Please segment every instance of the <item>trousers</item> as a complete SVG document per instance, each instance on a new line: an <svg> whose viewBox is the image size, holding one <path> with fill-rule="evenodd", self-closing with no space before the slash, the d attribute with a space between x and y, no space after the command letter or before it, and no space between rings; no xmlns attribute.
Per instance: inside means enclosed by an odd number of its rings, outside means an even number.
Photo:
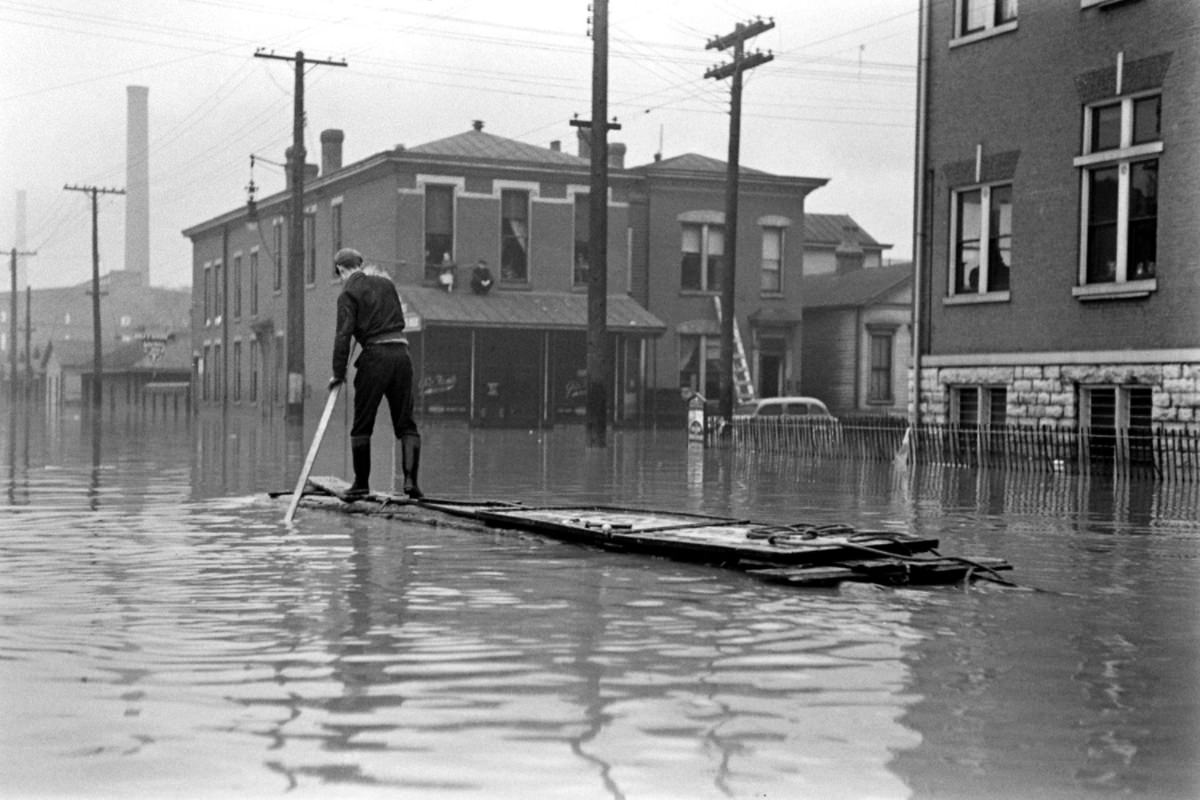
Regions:
<svg viewBox="0 0 1200 800"><path fill-rule="evenodd" d="M395 438L417 435L418 431L413 417L414 401L412 388L413 372L408 346L400 342L365 346L355 362L356 372L354 380L354 413L350 436L354 438L371 436L379 407L383 399L387 400Z"/></svg>

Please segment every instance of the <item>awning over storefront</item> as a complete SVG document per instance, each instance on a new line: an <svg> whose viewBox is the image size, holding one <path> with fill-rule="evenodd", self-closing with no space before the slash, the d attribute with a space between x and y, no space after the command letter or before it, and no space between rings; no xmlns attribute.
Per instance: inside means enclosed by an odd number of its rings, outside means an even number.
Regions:
<svg viewBox="0 0 1200 800"><path fill-rule="evenodd" d="M407 329L416 332L432 327L461 327L554 330L586 330L588 326L587 294L583 293L495 291L480 296L469 291L446 292L440 289L424 287L399 287L404 305ZM607 326L611 331L635 335L656 336L665 332L666 325L631 298L624 295L610 295L607 299Z"/></svg>

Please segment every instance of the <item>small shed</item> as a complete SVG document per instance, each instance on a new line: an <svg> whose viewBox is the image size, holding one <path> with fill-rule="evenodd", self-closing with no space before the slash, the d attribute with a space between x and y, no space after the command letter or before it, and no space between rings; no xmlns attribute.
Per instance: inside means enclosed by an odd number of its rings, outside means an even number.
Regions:
<svg viewBox="0 0 1200 800"><path fill-rule="evenodd" d="M862 268L841 273L808 276L803 279L802 368L800 393L821 398L837 416L859 413L906 414L908 403L908 375L911 364L912 263L884 267Z"/></svg>

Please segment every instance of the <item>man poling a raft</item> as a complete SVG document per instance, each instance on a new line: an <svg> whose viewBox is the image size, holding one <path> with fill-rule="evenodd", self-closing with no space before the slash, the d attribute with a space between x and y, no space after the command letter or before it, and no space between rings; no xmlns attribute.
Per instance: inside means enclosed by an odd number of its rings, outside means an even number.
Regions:
<svg viewBox="0 0 1200 800"><path fill-rule="evenodd" d="M337 300L336 324L329 389L334 390L345 381L352 338L362 347L355 364L354 407L350 441L354 479L343 499L356 500L368 496L371 465L370 441L381 400L387 399L394 434L401 447L404 494L415 500L424 496L418 485L421 439L413 417L414 405L412 389L413 375L402 305L396 286L386 274L372 266L364 267L363 255L354 249L344 248L335 253L334 271L344 284Z"/></svg>

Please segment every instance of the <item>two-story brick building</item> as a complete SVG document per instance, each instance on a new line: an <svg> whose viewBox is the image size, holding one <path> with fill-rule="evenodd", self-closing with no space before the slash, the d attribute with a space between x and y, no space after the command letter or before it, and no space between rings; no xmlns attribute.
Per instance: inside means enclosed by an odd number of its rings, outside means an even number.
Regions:
<svg viewBox="0 0 1200 800"><path fill-rule="evenodd" d="M1181 427L1200 419L1200 233L1196 220L1200 190L1200 7L1194 0L1077 0L1019 3L1014 0L922 0L922 103L918 133L917 320L920 419L925 422L1050 424L1058 427L1145 428L1153 423Z"/></svg>
<svg viewBox="0 0 1200 800"><path fill-rule="evenodd" d="M335 299L341 287L332 277L332 253L352 245L396 280L406 306L422 415L466 419L475 424L545 425L583 417L585 404L590 155L586 138L580 137L578 155L565 152L557 141L544 148L492 135L478 122L469 131L422 145L385 151L343 166L341 131L322 132L322 166L310 166L305 182L305 391L324 386L328 374ZM722 232L725 164L692 154L625 169L623 144L612 143L609 150L608 326L612 336L611 411L618 424L682 412L679 386L715 387L718 321L714 303L725 250ZM283 403L286 315L287 192L261 199L252 210L242 206L183 231L193 242L195 296L193 330L200 404L235 403L273 407ZM824 180L776 176L743 168L735 315L762 381L780 391L799 375L799 303L804 197ZM472 267L483 259L496 280L485 294L470 288Z"/></svg>

